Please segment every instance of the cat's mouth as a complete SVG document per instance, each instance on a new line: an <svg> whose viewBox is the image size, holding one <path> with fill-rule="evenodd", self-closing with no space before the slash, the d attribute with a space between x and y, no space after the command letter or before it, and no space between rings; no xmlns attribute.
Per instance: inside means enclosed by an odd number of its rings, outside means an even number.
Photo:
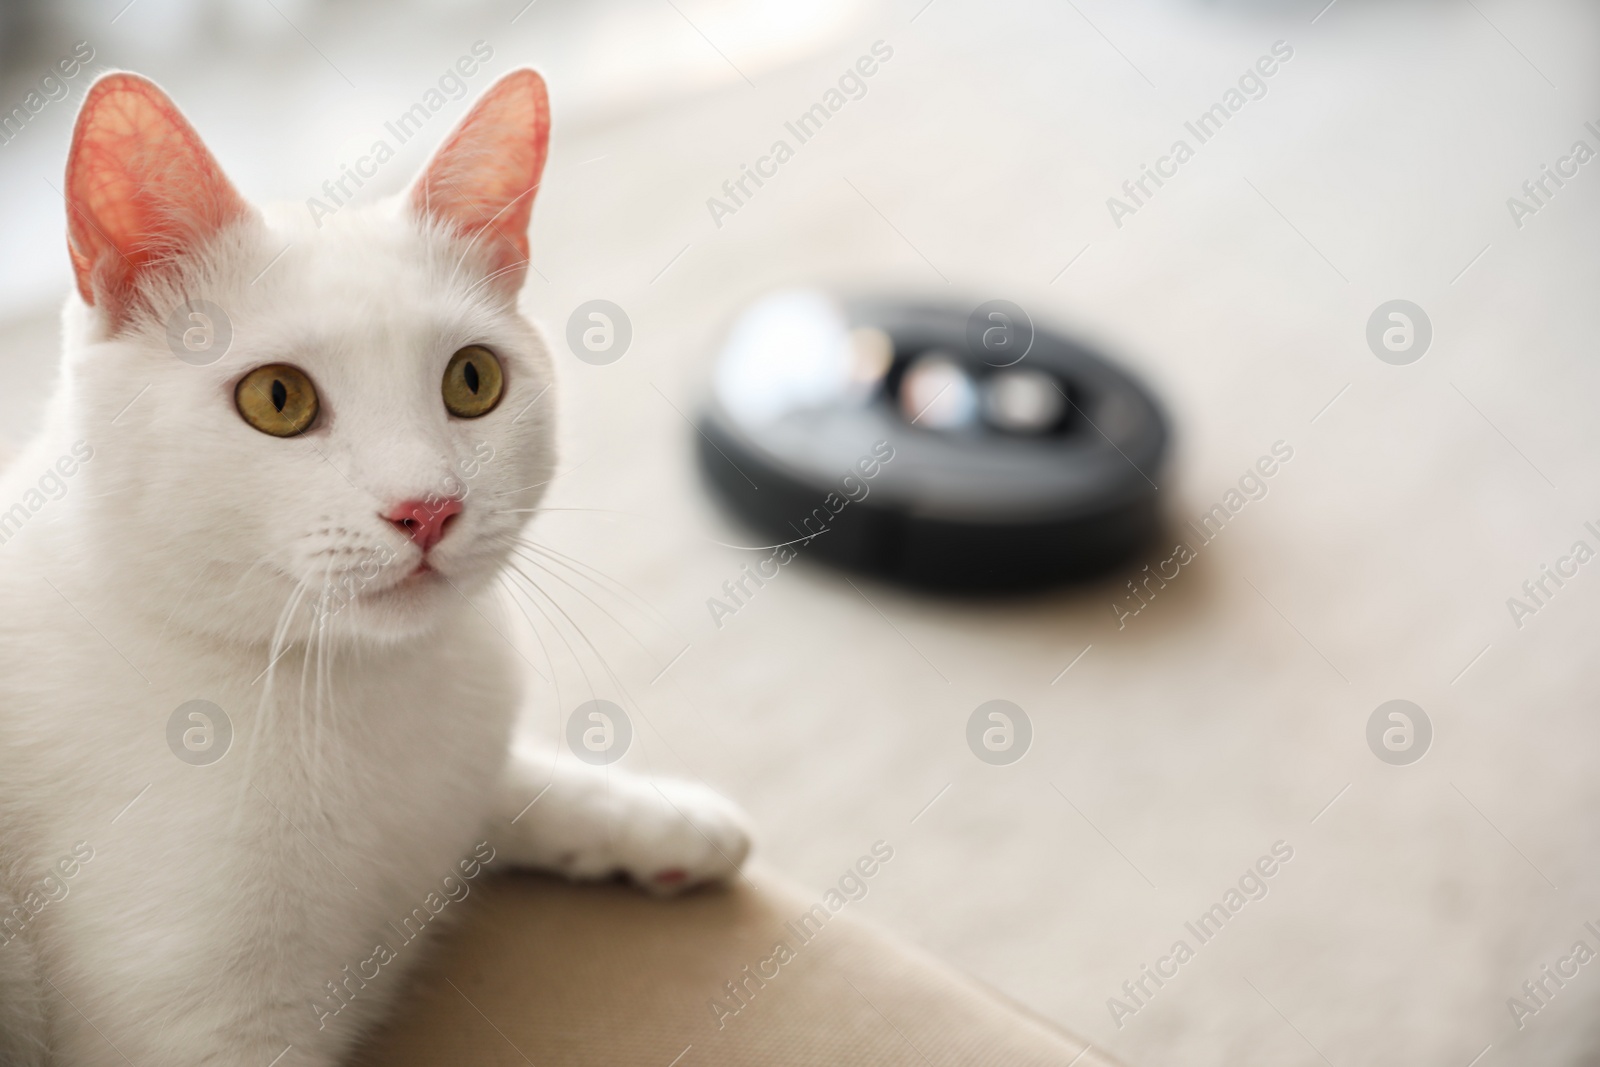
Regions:
<svg viewBox="0 0 1600 1067"><path fill-rule="evenodd" d="M309 586L314 611L322 615L337 615L350 608L361 607L384 612L399 611L407 616L417 612L428 614L437 606L435 599L446 586L456 589L457 583L473 575L477 559L472 551L439 559L436 553L396 547L381 547L368 553L343 553L357 557L361 561L326 574L302 576L298 581ZM285 576L294 581L291 569L284 569ZM311 567L322 557L313 557Z"/></svg>
<svg viewBox="0 0 1600 1067"><path fill-rule="evenodd" d="M443 579L443 575L428 558L424 557L415 564L413 568L399 580L382 589L373 591L373 596L379 596L417 589Z"/></svg>
<svg viewBox="0 0 1600 1067"><path fill-rule="evenodd" d="M343 583L341 600L371 604L381 604L398 599L403 600L420 592L437 583L449 580L428 558L422 558L412 565L411 569L400 574L390 570L387 580L370 580L365 582Z"/></svg>

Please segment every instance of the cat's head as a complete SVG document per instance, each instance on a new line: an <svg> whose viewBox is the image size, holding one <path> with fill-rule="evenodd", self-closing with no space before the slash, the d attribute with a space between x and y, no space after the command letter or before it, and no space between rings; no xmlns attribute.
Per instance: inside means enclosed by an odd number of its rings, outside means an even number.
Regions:
<svg viewBox="0 0 1600 1067"><path fill-rule="evenodd" d="M528 260L527 228L548 145L546 88L536 72L519 69L488 89L405 193L363 207L318 189L317 202L259 209L244 201L174 103L153 82L125 72L106 75L90 88L77 121L66 176L69 245L78 288L69 305L61 417L95 452L82 471L82 551L134 597L156 598L174 623L247 641L302 637L316 624L350 636L383 640L425 633L493 581L552 474L553 454L552 370L546 344L516 307Z"/></svg>

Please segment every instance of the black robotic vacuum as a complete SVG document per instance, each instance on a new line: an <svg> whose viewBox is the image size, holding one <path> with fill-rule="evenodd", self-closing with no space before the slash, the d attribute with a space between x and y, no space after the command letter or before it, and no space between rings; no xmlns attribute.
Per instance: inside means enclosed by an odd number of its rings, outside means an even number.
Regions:
<svg viewBox="0 0 1600 1067"><path fill-rule="evenodd" d="M710 483L765 540L777 566L803 556L937 591L1015 592L1100 575L1149 545L1159 530L1157 488L1169 440L1166 421L1152 395L1129 373L1069 338L1040 327L1018 305L998 300L976 306L889 299L854 299L816 290L787 290L767 295L745 308L728 331L716 361L710 399L700 421L700 459Z"/></svg>

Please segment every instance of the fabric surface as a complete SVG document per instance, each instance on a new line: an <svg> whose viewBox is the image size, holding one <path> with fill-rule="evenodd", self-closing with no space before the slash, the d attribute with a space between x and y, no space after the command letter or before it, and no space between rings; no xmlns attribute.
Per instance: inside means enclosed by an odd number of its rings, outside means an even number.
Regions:
<svg viewBox="0 0 1600 1067"><path fill-rule="evenodd" d="M702 891L662 901L620 885L576 886L536 875L503 875L482 886L460 927L447 934L386 1026L356 1060L365 1067L424 1067L452 1063L589 1067L600 1063L700 1067L833 1065L1007 1067L1110 1067L1099 1053L1027 1016L1000 998L841 912L797 926L818 902L764 869L728 889ZM779 941L790 947L790 954L773 953Z"/></svg>

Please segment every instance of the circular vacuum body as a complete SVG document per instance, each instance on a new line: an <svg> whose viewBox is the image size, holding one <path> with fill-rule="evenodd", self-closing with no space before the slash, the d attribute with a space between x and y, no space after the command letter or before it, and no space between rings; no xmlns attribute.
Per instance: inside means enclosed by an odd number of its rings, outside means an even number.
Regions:
<svg viewBox="0 0 1600 1067"><path fill-rule="evenodd" d="M773 293L749 306L730 328L715 368L711 399L700 421L700 455L707 477L737 512L779 549L930 589L979 592L1023 590L1101 574L1149 544L1159 529L1156 485L1168 445L1167 424L1151 394L1127 372L1064 336L1036 327L1016 304L994 300L975 309L938 303L842 298L813 289Z"/></svg>

